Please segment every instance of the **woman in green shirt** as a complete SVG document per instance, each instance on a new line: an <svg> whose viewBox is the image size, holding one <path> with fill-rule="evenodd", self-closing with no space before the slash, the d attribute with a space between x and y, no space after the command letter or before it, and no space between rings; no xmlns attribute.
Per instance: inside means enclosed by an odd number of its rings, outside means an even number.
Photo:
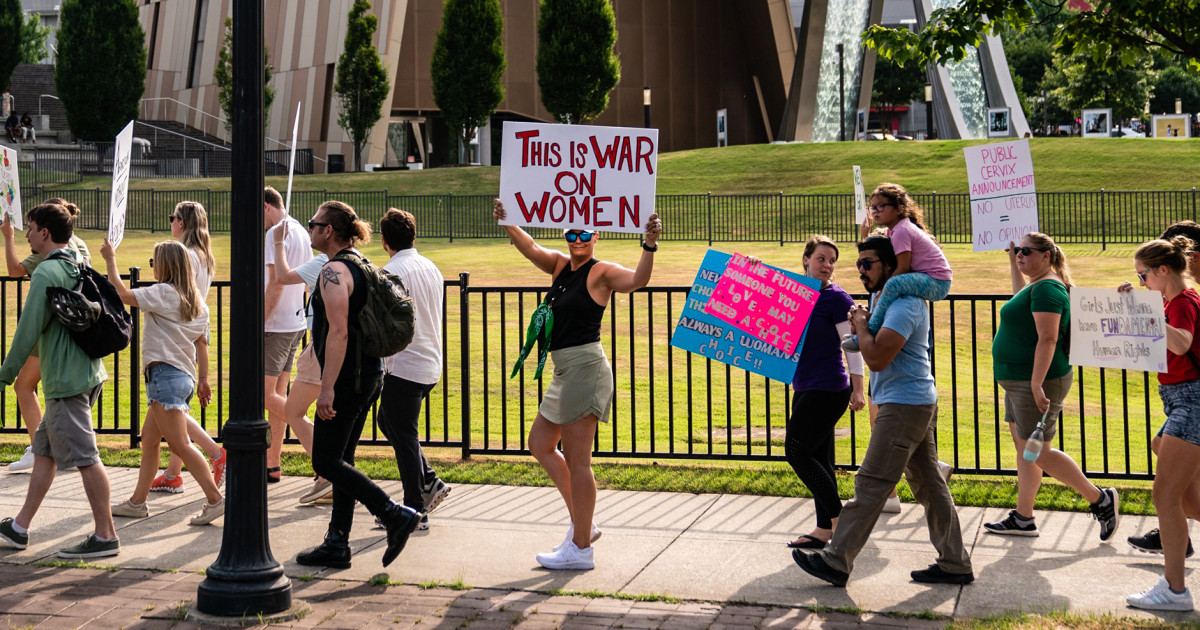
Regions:
<svg viewBox="0 0 1200 630"><path fill-rule="evenodd" d="M1069 287L1072 283L1064 253L1049 236L1034 232L1023 237L1019 246L1010 243L1008 250L1014 295L1000 310L1000 321L992 348L994 377L1005 391L1004 404L1005 414L1017 453L1018 489L1017 509L1010 512L1006 519L983 525L988 532L1005 535L1036 536L1040 534L1033 517L1033 507L1044 472L1075 489L1089 501L1093 514L1101 524L1100 540L1109 540L1118 524L1118 497L1114 488L1102 490L1087 480L1080 468L1068 454L1051 447L1057 421L1074 376L1066 352L1065 334L1070 316ZM1022 454L1030 437L1044 416L1044 445L1035 461L1026 461Z"/></svg>

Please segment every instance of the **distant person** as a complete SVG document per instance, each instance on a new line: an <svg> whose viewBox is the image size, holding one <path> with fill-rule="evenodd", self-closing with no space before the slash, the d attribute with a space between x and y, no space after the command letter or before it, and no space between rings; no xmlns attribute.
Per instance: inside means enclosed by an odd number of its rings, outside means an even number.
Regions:
<svg viewBox="0 0 1200 630"><path fill-rule="evenodd" d="M92 422L92 409L98 399L107 376L102 360L89 357L75 342L67 330L51 312L47 290L51 287L74 288L81 274L77 263L82 259L67 246L73 234L73 215L60 204L42 203L27 213L26 237L32 250L45 259L32 274L23 311L10 347L0 368L0 386L12 385L36 344L43 360L41 377L46 401L45 413L34 436L32 448L35 460L23 506L16 517L0 520L0 543L18 549L26 549L33 519L49 491L58 469L78 467L84 492L91 510L95 530L82 543L60 550L57 557L69 559L85 559L116 556L120 548L110 509L110 487L108 475L100 458Z"/></svg>
<svg viewBox="0 0 1200 630"><path fill-rule="evenodd" d="M1018 490L1017 505L1004 520L983 524L987 532L1000 535L1039 536L1033 510L1044 472L1079 492L1089 503L1092 514L1100 524L1100 541L1108 541L1119 525L1119 497L1116 488L1101 489L1090 482L1070 455L1052 447L1052 439L1056 433L1058 418L1073 381L1073 371L1068 359L1065 340L1070 318L1069 287L1073 285L1064 252L1045 234L1034 232L1024 235L1019 246L1009 243L1008 254L1014 296L1000 309L1000 320L992 347L994 377L1004 391L1005 415L1017 454ZM1029 462L1023 456L1027 442L1044 417L1044 444L1035 461Z"/></svg>
<svg viewBox="0 0 1200 630"><path fill-rule="evenodd" d="M0 117L7 118L15 113L15 100L8 87L6 87L4 91L0 96Z"/></svg>
<svg viewBox="0 0 1200 630"><path fill-rule="evenodd" d="M424 515L418 529L429 529L428 516L450 492L451 487L439 478L429 463L420 445L419 424L423 403L440 379L443 361L441 327L445 294L443 275L432 261L419 254L415 246L416 222L412 213L390 207L379 223L384 249L391 257L384 268L401 279L413 299L416 318L413 341L404 350L386 359L384 380L378 412L377 423L393 447L404 491L403 504Z"/></svg>
<svg viewBox="0 0 1200 630"><path fill-rule="evenodd" d="M31 117L28 112L25 112L21 118L22 141L34 144L36 144L36 131Z"/></svg>
<svg viewBox="0 0 1200 630"><path fill-rule="evenodd" d="M41 378L41 370L38 346L35 345L12 385L17 399L18 409L32 441L42 418L42 409L39 402L37 389ZM16 251L14 228L6 215L0 227L4 240L6 267L9 278L29 278L45 258L35 250L22 259ZM72 232L66 247L87 264L91 264L90 252L85 242ZM23 472L33 469L35 457L32 447L27 447L22 457L7 467L7 472ZM80 211L76 205L60 198L49 198L44 203L63 206L72 217L72 222L77 221Z"/></svg>
<svg viewBox="0 0 1200 630"><path fill-rule="evenodd" d="M845 505L830 543L822 550L811 554L799 549L792 550L793 560L807 573L837 586L844 586L881 513L888 496L903 475L907 477L916 499L924 506L931 541L939 553L935 565L909 573L913 581L924 583L968 584L975 580L970 557L965 547L954 501L939 469L936 440L938 395L930 369L929 346L930 315L925 300L904 294L893 302L877 335L868 326L869 311L856 304L850 314L851 327L857 332L862 355L872 374L872 395L879 409L864 458L855 479L855 498ZM872 236L858 244L858 268L865 289L869 292L880 290L897 269L898 261L887 236Z"/></svg>
<svg viewBox="0 0 1200 630"><path fill-rule="evenodd" d="M1156 543L1164 558L1164 575L1150 589L1127 596L1127 604L1138 609L1169 611L1192 611L1193 601L1185 579L1185 559L1191 550L1187 519L1189 509L1193 510L1197 487L1200 483L1200 407L1195 403L1200 397L1200 365L1195 358L1200 350L1200 295L1187 283L1188 257L1196 244L1185 236L1177 235L1169 240L1153 240L1139 247L1134 256L1135 268L1140 284L1162 293L1165 309L1167 356L1167 371L1158 373L1160 399L1163 403L1166 419L1156 438L1158 463L1153 485L1153 499L1159 524ZM1126 282L1119 287L1119 291L1130 291L1133 284Z"/></svg>
<svg viewBox="0 0 1200 630"><path fill-rule="evenodd" d="M18 143L21 137L21 133L19 119L15 113L10 113L5 119L5 129L8 141L15 143Z"/></svg>

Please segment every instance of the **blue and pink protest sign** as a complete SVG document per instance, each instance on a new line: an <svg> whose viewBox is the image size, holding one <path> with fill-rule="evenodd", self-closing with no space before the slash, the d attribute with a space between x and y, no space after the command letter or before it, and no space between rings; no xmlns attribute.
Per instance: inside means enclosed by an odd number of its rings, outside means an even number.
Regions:
<svg viewBox="0 0 1200 630"><path fill-rule="evenodd" d="M786 352L723 320L706 312L710 301L716 294L717 287L732 259L732 255L710 249L703 260L671 340L672 346L781 382L791 383L803 344L803 330L797 338L793 352ZM760 264L767 269L780 272L789 279L818 293L820 286L816 280L787 271ZM803 328L809 318L805 315Z"/></svg>
<svg viewBox="0 0 1200 630"><path fill-rule="evenodd" d="M764 264L751 265L746 257L735 253L729 261L706 306L707 313L789 354L794 353L804 332L819 295L820 285L811 288L798 279L793 279L783 270Z"/></svg>

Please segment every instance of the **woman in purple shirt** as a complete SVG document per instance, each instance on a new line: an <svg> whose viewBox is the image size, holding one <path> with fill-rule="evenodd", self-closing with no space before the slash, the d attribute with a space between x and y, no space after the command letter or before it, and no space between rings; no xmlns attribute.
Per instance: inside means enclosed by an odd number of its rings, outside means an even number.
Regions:
<svg viewBox="0 0 1200 630"><path fill-rule="evenodd" d="M831 281L839 252L834 240L815 234L806 241L803 263L806 275L822 282L822 287L810 319L793 382L792 411L787 424L785 444L786 459L801 480L813 494L816 504L817 527L787 544L792 548L819 549L825 547L831 536L842 507L834 472L834 428L847 409L860 410L865 406L862 357L858 352L845 351L845 365L842 359L841 337L850 331L848 313L854 302L846 291Z"/></svg>

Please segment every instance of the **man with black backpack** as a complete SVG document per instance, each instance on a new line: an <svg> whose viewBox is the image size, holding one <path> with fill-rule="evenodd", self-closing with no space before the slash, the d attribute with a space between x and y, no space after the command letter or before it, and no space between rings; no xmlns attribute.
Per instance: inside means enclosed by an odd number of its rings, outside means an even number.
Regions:
<svg viewBox="0 0 1200 630"><path fill-rule="evenodd" d="M308 224L312 245L330 258L322 269L312 300L314 352L323 372L314 427L312 460L314 472L333 483L333 504L330 524L322 544L297 556L298 564L345 568L352 562L349 538L356 501L363 503L387 530L383 566L389 565L399 554L424 514L392 501L386 492L353 466L356 447L367 416L381 392L383 379L380 340L377 331L363 333L364 314L377 314L380 271L364 259L353 246L370 241L371 229L347 204L335 200L323 203ZM411 299L408 304L411 322Z"/></svg>
<svg viewBox="0 0 1200 630"><path fill-rule="evenodd" d="M107 375L101 360L91 358L74 340L69 331L52 312L49 294L55 288L74 290L83 272L67 245L73 233L73 216L64 206L48 203L33 208L27 215L26 237L32 250L47 259L32 273L26 301L11 347L0 368L0 386L10 386L35 345L40 349L42 381L46 405L42 420L34 436L32 446L35 460L24 505L16 517L0 520L0 544L24 550L28 543L28 530L59 469L78 467L95 523L95 531L82 543L58 551L58 557L70 559L83 559L116 556L119 552L119 543L110 510L110 486L106 470L100 459L92 423L92 411Z"/></svg>

